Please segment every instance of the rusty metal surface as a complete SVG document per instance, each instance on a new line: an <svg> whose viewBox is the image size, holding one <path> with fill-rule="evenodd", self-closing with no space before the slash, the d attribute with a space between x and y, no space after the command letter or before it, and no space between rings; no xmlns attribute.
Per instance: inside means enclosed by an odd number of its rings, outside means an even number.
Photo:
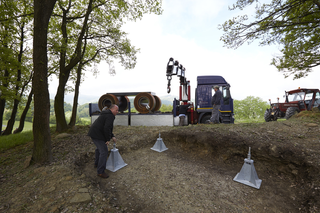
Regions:
<svg viewBox="0 0 320 213"><path fill-rule="evenodd" d="M162 103L161 104L161 100L158 96L154 95L155 100L156 104L155 103L154 111L158 111L161 107Z"/></svg>
<svg viewBox="0 0 320 213"><path fill-rule="evenodd" d="M99 109L102 110L106 104L108 107L112 104L114 104L119 105L119 101L117 97L115 95L111 94L105 94L101 96L98 102Z"/></svg>
<svg viewBox="0 0 320 213"><path fill-rule="evenodd" d="M134 102L134 106L137 111L144 114L149 113L149 111L153 111L156 103L155 100L154 96L149 93L142 92L144 93L140 93L135 97Z"/></svg>

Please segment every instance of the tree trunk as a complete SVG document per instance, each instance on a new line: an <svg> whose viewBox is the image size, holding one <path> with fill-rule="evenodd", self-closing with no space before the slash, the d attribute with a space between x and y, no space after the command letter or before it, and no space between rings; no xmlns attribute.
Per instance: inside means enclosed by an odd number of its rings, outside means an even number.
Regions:
<svg viewBox="0 0 320 213"><path fill-rule="evenodd" d="M1 122L0 131L0 135L2 135L2 129L3 117L5 106L5 104L6 100L1 98L0 96L0 118Z"/></svg>
<svg viewBox="0 0 320 213"><path fill-rule="evenodd" d="M72 115L69 124L70 128L71 127L75 126L76 123L77 109L78 104L79 90L81 79L81 73L83 65L82 63L79 63L79 65L77 69L77 78L75 88L73 104Z"/></svg>
<svg viewBox="0 0 320 213"><path fill-rule="evenodd" d="M15 89L15 96L13 108L10 119L8 121L7 126L4 132L3 131L3 135L7 135L12 134L12 132L14 125L17 112L20 101L20 99L24 91L25 86L21 89L20 98L18 98L19 90L20 90L21 76L21 71L20 67L17 71L17 79ZM17 60L19 63L21 65L23 53L24 37L24 25L23 23L20 29L21 34L20 37L20 49Z"/></svg>
<svg viewBox="0 0 320 213"><path fill-rule="evenodd" d="M22 132L23 128L24 128L24 124L26 116L31 104L33 95L33 89L30 90L32 91L30 91L26 105L26 107L25 107L20 119L19 127L15 130L14 129L14 134Z"/></svg>
<svg viewBox="0 0 320 213"><path fill-rule="evenodd" d="M62 132L68 129L68 127L65 116L64 105L64 100L65 86L67 82L69 75L59 74L59 83L57 91L54 102L54 108L56 119L56 131L58 132Z"/></svg>
<svg viewBox="0 0 320 213"><path fill-rule="evenodd" d="M82 27L81 31L77 39L77 43L74 54L71 59L68 65L66 65L66 51L64 47L60 53L60 63L59 84L58 89L55 98L54 108L56 117L56 131L59 132L65 131L68 127L65 117L64 108L64 99L65 87L69 78L71 70L79 63L83 55L81 50L82 46L82 41L84 37L85 31L88 25L88 20L90 15L92 11L92 6L93 0L88 1L88 6L85 17ZM67 31L67 21L66 16L68 11L64 11L63 16L61 27L63 38L63 42L67 42L68 38Z"/></svg>
<svg viewBox="0 0 320 213"><path fill-rule="evenodd" d="M12 133L13 128L15 121L15 119L19 103L19 100L15 99L14 100L14 104L11 115L10 119L8 120L6 128L2 134L3 135L8 135Z"/></svg>
<svg viewBox="0 0 320 213"><path fill-rule="evenodd" d="M33 49L33 54L34 74L32 83L34 95L34 112L33 129L34 143L32 159L36 162L39 163L51 162L52 158L51 141L49 121L50 113L50 103L48 87L48 81L47 77L48 73L47 63L48 65L47 52L47 30L49 21L55 4L57 0L34 0L34 26Z"/></svg>
<svg viewBox="0 0 320 213"><path fill-rule="evenodd" d="M2 128L3 116L5 108L6 99L1 97L4 95L3 94L3 92L0 96L0 114L1 124L0 131L0 135L2 135ZM4 80L2 82L3 87L6 88L8 87L8 83L7 79L9 75L9 73L7 69L5 69L4 76Z"/></svg>

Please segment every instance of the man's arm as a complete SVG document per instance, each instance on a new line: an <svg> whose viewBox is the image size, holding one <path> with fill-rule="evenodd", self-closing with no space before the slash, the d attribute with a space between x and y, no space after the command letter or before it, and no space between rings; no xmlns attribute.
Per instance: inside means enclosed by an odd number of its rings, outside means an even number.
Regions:
<svg viewBox="0 0 320 213"><path fill-rule="evenodd" d="M112 132L113 126L113 120L111 116L107 116L106 121L105 119L104 129L104 133L106 141L110 141L114 136Z"/></svg>

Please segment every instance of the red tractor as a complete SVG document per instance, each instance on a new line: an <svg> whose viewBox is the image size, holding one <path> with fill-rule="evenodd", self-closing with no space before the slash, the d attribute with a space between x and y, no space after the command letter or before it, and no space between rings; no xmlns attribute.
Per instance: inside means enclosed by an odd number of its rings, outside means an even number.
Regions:
<svg viewBox="0 0 320 213"><path fill-rule="evenodd" d="M279 97L277 103L271 103L271 101L269 98L271 108L270 109L266 109L264 116L266 122L273 121L275 121L279 118L284 118L288 119L295 114L306 110L311 112L312 108L317 107L320 109L320 90L316 89L298 88L298 89L285 92L285 102L283 103L279 103Z"/></svg>

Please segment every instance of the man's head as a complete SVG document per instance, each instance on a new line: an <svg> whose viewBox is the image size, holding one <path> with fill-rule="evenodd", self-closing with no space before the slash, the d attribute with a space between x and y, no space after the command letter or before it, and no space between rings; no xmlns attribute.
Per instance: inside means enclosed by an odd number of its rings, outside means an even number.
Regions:
<svg viewBox="0 0 320 213"><path fill-rule="evenodd" d="M214 88L215 91L219 90L219 86L217 85L215 85Z"/></svg>
<svg viewBox="0 0 320 213"><path fill-rule="evenodd" d="M116 104L112 104L109 108L109 109L114 115L118 114L118 110L119 110L118 106Z"/></svg>

